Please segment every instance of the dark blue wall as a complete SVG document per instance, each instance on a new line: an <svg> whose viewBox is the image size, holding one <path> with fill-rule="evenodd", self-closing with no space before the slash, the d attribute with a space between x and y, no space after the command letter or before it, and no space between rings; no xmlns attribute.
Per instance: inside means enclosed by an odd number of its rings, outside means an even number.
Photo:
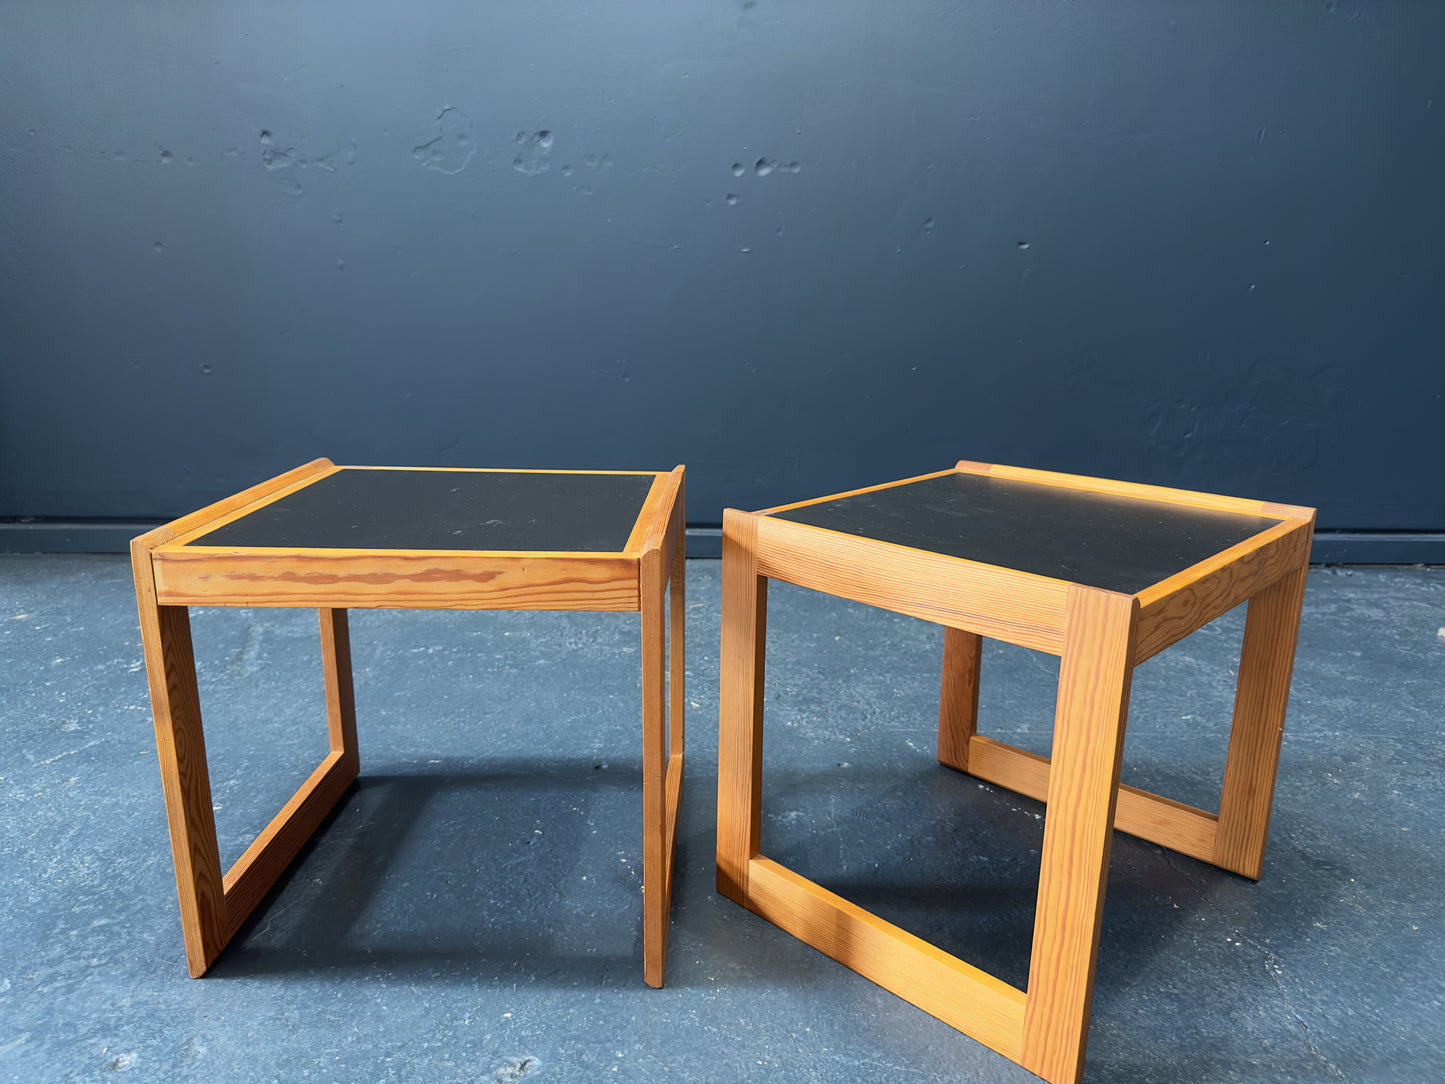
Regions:
<svg viewBox="0 0 1445 1084"><path fill-rule="evenodd" d="M889 0L493 0L489 2L0 2L0 10L0 516L156 518L177 514L320 454L347 463L655 467L687 462L691 522L719 523L723 505L759 507L977 458L1318 505L1323 528L1445 531L1445 256L1445 5L1416 2Z"/></svg>

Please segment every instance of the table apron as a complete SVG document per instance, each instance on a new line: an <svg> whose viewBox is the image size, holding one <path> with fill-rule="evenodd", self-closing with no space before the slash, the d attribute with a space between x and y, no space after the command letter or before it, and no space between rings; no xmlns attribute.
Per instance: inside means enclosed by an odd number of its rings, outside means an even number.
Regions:
<svg viewBox="0 0 1445 1084"><path fill-rule="evenodd" d="M525 555L325 553L220 553L193 549L152 552L158 604L162 605L272 606L280 607L565 610L638 611L640 604L638 559L609 555Z"/></svg>

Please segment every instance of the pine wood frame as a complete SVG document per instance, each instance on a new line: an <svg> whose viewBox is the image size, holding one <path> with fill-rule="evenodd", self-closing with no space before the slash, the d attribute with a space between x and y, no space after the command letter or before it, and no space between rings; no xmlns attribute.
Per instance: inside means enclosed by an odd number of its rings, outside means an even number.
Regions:
<svg viewBox="0 0 1445 1084"><path fill-rule="evenodd" d="M724 513L717 878L719 892L1052 1083L1077 1082L1082 1075L1113 827L1254 879L1261 872L1313 527L1313 509L1039 471L960 461L955 471L1275 518L1278 524L1134 595L1116 593L773 518L772 513L838 498L839 494L753 513L728 509ZM848 902L760 854L761 773L767 580L774 578L945 625L938 748L942 764L1048 803L1028 989L1021 991ZM1219 813L1206 812L1118 782L1133 667L1247 599L1249 603ZM982 635L1061 656L1052 758L1044 758L976 733ZM952 472L943 471L873 487L878 490Z"/></svg>
<svg viewBox="0 0 1445 1084"><path fill-rule="evenodd" d="M624 549L616 553L412 550L268 549L187 544L216 528L344 468L321 458L133 539L131 553L188 964L191 976L202 976L359 773L347 615L350 607L641 611L644 844L644 979L654 988L663 985L684 752L685 467L656 475ZM330 753L227 873L220 866L189 622L191 605L316 607L319 612Z"/></svg>

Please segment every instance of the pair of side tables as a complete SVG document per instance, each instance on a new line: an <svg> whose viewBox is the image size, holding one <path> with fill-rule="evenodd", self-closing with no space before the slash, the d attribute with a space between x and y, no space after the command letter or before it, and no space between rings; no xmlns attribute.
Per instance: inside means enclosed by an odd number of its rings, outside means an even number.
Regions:
<svg viewBox="0 0 1445 1084"><path fill-rule="evenodd" d="M1313 524L1312 509L962 461L951 470L754 513L727 510L724 519L717 868L718 891L1049 1081L1077 1081L1082 1071L1112 833L1114 827L1255 879L1261 872ZM131 546L189 971L204 973L358 774L347 609L369 607L637 611L641 612L644 852L644 981L657 988L663 981L684 755L684 467L668 472L588 472L338 467L322 458L150 532ZM766 585L772 578L932 621L944 628L938 758L943 764L1048 803L1028 987L1022 991L911 935L761 855L760 844ZM312 607L318 609L331 752L228 872L220 867L188 615L190 605ZM1118 783L1132 668L1247 599L1249 606L1219 812L1211 813ZM1052 755L1045 759L976 732L981 641L985 635L1062 656Z"/></svg>

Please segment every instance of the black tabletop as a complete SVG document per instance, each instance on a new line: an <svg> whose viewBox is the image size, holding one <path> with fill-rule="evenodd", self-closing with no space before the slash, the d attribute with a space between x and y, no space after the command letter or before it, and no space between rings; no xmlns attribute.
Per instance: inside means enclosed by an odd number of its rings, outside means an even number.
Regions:
<svg viewBox="0 0 1445 1084"><path fill-rule="evenodd" d="M191 545L242 547L622 552L656 475L650 474L609 474L409 470L344 468L197 538Z"/></svg>
<svg viewBox="0 0 1445 1084"><path fill-rule="evenodd" d="M778 518L1131 595L1279 523L1277 518L1225 512L959 472L774 513Z"/></svg>

